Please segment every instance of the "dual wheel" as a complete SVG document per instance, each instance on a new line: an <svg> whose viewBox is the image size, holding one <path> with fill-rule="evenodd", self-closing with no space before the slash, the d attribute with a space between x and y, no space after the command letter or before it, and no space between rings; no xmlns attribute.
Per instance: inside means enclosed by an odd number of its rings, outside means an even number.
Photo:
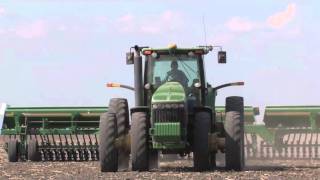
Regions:
<svg viewBox="0 0 320 180"><path fill-rule="evenodd" d="M229 170L241 171L244 167L245 163L244 162L244 112L243 99L244 98L240 97L233 96L226 99L225 131L226 136L225 139L225 153L226 169ZM193 138L194 167L195 171L205 171L211 169L215 166L215 153L210 153L209 148L208 135L211 131L211 113L206 111L200 111L195 114L194 131Z"/></svg>
<svg viewBox="0 0 320 180"><path fill-rule="evenodd" d="M119 137L123 137L129 133L129 117L128 104L126 99L111 99L108 112L101 115L100 120L100 133L99 137L100 143L99 149L100 157L100 166L102 172L115 172L122 169L128 169L129 163L130 152L122 148L116 147L116 141ZM225 143L226 165L226 169L239 171L243 169L244 165L244 124L243 97L227 97L226 102L225 133L226 133ZM158 152L149 149L149 135L148 130L150 126L146 112L132 112L131 137L131 150L132 170L137 171L148 171L151 165L150 163L152 160L154 165L158 163ZM215 154L209 151L209 145L208 134L211 133L211 113L206 111L202 111L195 114L195 119L193 133L193 137L194 167L195 171L203 171L208 170L215 166Z"/></svg>
<svg viewBox="0 0 320 180"><path fill-rule="evenodd" d="M129 123L129 117L128 104L126 99L115 98L110 100L108 112L101 115L100 120L100 125L99 142L100 140L99 151L100 167L102 172L114 172L123 170L127 170L129 167L130 152L131 150L132 171L146 171L152 168L156 168L158 163L158 152L149 149L149 132L148 134L149 125L147 119L147 113L143 112L132 112L132 119L131 128L130 128ZM127 136L129 132L129 128L131 131L130 150L124 147L119 147L117 141L123 137Z"/></svg>
<svg viewBox="0 0 320 180"><path fill-rule="evenodd" d="M127 169L129 166L129 156L130 152L124 148L118 148L116 144L117 138L122 137L128 134L129 128L129 117L128 104L126 99L115 98L110 100L108 112L101 115L100 118L99 130L100 128L99 139L100 143L99 147L99 151L100 167L102 172L115 172L119 170Z"/></svg>

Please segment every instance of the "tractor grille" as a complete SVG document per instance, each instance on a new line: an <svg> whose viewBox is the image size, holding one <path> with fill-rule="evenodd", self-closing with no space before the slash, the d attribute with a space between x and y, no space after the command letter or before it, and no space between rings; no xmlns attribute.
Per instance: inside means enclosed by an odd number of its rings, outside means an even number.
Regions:
<svg viewBox="0 0 320 180"><path fill-rule="evenodd" d="M185 108L184 104L153 104L152 108L153 114L153 121L154 123L159 122L183 122L183 121L185 118Z"/></svg>

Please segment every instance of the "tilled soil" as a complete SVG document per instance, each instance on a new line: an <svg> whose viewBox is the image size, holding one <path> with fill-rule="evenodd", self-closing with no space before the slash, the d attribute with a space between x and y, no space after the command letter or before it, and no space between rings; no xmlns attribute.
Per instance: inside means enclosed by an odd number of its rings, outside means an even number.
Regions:
<svg viewBox="0 0 320 180"><path fill-rule="evenodd" d="M125 172L109 173L100 173L99 162L95 161L87 162L25 162L9 163L7 160L7 155L2 146L0 146L0 180L5 179L81 179L85 180L94 179L198 179L278 179L320 179L320 161L285 161L273 160L247 161L245 170L241 172L225 171L222 166L224 165L219 162L223 162L223 157L217 157L219 169L218 167L215 171L207 172L193 172L192 165L192 159L182 159L169 161L168 158L165 162L163 159L160 163L160 168L151 170L150 172L133 172L129 171Z"/></svg>
<svg viewBox="0 0 320 180"><path fill-rule="evenodd" d="M180 160L161 162L159 169L152 170L151 172L128 172L106 173L101 173L99 167L99 162L23 162L11 163L7 162L5 153L1 149L0 160L0 179L82 179L86 180L93 179L318 179L320 176L320 162L300 161L251 161L247 162L248 165L244 172L232 172L224 171L222 167L212 172L192 172L192 160Z"/></svg>

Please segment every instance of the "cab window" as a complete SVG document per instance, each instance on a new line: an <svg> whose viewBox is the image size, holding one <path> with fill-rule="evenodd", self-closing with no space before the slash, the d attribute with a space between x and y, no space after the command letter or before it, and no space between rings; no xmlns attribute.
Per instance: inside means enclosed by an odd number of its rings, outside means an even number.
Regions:
<svg viewBox="0 0 320 180"><path fill-rule="evenodd" d="M177 81L181 83L184 87L192 87L195 83L200 81L200 78L198 61L197 57L190 57L186 55L176 55L172 56L168 55L161 55L160 58L151 60L151 70L150 68L151 83L157 86L157 85L162 84L169 81Z"/></svg>

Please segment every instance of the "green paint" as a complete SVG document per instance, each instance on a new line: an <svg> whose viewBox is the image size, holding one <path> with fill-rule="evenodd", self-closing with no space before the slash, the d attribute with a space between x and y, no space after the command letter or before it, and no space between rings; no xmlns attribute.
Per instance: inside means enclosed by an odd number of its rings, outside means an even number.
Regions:
<svg viewBox="0 0 320 180"><path fill-rule="evenodd" d="M20 138L19 148L20 156L25 156L27 153L27 138L30 134L50 136L55 135L81 135L91 135L98 134L99 130L99 125L100 115L105 112L107 112L108 107L8 107L5 113L3 126L1 130L1 135L14 135ZM77 149L86 148L97 148L97 144L87 142L87 144L83 144L81 145L75 141L74 144L70 146L66 144L63 148L79 148ZM49 147L45 146L41 146L42 149L51 148L57 148L52 144L53 146Z"/></svg>
<svg viewBox="0 0 320 180"><path fill-rule="evenodd" d="M267 126L288 127L302 127L315 129L319 128L319 124L317 124L317 119L319 119L320 106L267 106L265 111L264 120Z"/></svg>
<svg viewBox="0 0 320 180"><path fill-rule="evenodd" d="M255 134L259 136L265 141L271 144L274 144L275 140L275 131L273 131L267 128L263 125L262 124L260 125L245 125L245 133L254 134Z"/></svg>
<svg viewBox="0 0 320 180"><path fill-rule="evenodd" d="M255 116L254 107L250 106L245 106L244 109L244 116L245 124L253 124L255 121ZM225 107L223 106L216 106L215 109L216 114L216 118L218 122L224 122L225 118Z"/></svg>
<svg viewBox="0 0 320 180"><path fill-rule="evenodd" d="M154 124L154 128L151 129L151 134L154 141L159 142L179 142L181 139L181 126L180 122L174 122L170 123L156 123Z"/></svg>
<svg viewBox="0 0 320 180"><path fill-rule="evenodd" d="M272 145L276 144L277 139L281 139L287 134L296 134L319 133L320 131L319 124L316 123L320 120L320 106L267 106L265 110L263 121L266 123L269 123L269 125L259 124L245 124L245 133L252 134L260 137L266 142ZM245 117L245 122L247 121L246 118L251 118L246 116Z"/></svg>
<svg viewBox="0 0 320 180"><path fill-rule="evenodd" d="M177 102L184 102L185 100L185 92L183 87L180 83L176 82L166 82L166 83L160 86L155 92L152 97L152 103L160 103Z"/></svg>
<svg viewBox="0 0 320 180"><path fill-rule="evenodd" d="M182 130L181 125L178 121L173 123L155 123L154 128L150 128L150 132L152 139L152 147L155 149L181 149L185 148L186 145L184 141L182 141L182 134L183 128Z"/></svg>

